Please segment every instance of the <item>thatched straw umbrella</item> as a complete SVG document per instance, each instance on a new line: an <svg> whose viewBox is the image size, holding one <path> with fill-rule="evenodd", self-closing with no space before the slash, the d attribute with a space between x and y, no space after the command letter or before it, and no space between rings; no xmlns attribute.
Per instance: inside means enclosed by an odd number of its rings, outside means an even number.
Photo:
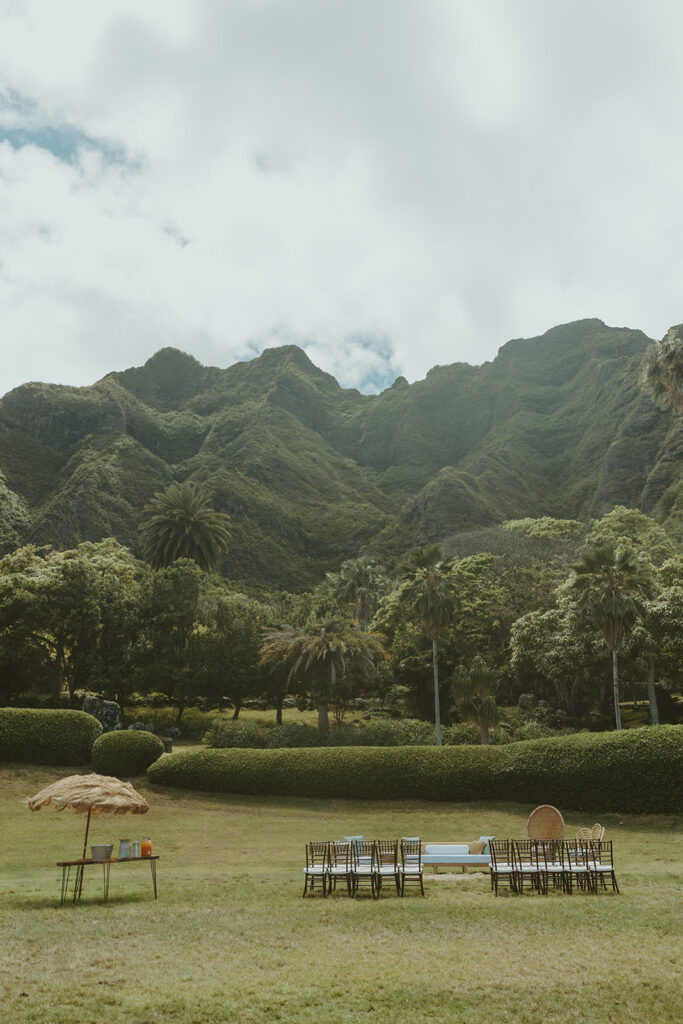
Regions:
<svg viewBox="0 0 683 1024"><path fill-rule="evenodd" d="M25 802L31 811L38 811L43 806L51 803L58 812L70 807L78 813L87 813L87 819L82 859L86 859L88 833L91 815L103 813L122 814L145 814L150 808L146 800L137 793L130 783L121 781L117 778L94 774L70 776L48 786Z"/></svg>

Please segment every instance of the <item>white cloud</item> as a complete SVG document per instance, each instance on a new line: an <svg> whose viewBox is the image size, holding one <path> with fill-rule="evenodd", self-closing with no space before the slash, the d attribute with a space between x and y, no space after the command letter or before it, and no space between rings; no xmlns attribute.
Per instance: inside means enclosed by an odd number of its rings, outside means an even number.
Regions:
<svg viewBox="0 0 683 1024"><path fill-rule="evenodd" d="M163 344L177 345L210 364L225 365L285 339L302 343L315 361L347 384L383 387L393 372L419 378L433 363L488 360L507 338L536 334L560 322L594 315L659 336L681 317L680 108L683 68L674 47L683 25L683 9L675 2L496 0L268 0L60 1L0 5L0 135L12 140L0 145L0 393L29 378L85 384L113 369L140 363Z"/></svg>

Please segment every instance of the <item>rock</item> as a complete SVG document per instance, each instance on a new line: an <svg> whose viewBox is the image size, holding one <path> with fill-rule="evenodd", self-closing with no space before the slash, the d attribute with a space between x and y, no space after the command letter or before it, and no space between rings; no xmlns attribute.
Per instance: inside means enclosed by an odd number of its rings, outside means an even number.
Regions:
<svg viewBox="0 0 683 1024"><path fill-rule="evenodd" d="M105 700L96 696L85 696L82 710L96 718L102 724L104 732L119 730L122 728L122 722L121 707L117 702Z"/></svg>

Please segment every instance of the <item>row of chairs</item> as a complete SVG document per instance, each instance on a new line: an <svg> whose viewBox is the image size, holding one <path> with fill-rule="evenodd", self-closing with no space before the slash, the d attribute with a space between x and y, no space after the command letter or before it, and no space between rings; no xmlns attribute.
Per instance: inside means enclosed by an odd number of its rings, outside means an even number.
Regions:
<svg viewBox="0 0 683 1024"><path fill-rule="evenodd" d="M525 884L535 891L547 895L551 885L571 894L575 888L597 894L599 888L607 889L607 880L611 882L613 891L619 892L614 866L612 842L603 840L555 840L541 841L529 840L494 840L490 841L491 865L491 887L497 897L499 882L506 882L512 891L519 894L523 893Z"/></svg>
<svg viewBox="0 0 683 1024"><path fill-rule="evenodd" d="M361 887L369 887L372 897L378 899L384 883L388 881L394 885L398 895L404 896L406 885L419 885L421 893L424 897L421 845L420 839L404 839L400 840L361 840L309 842L306 846L306 860L303 896L318 889L324 897L336 890L338 882L344 885L348 896L355 897Z"/></svg>

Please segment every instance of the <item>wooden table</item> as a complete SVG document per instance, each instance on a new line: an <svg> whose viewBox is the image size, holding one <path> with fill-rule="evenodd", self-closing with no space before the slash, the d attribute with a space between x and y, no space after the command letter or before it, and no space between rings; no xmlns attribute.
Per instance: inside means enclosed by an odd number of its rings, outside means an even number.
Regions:
<svg viewBox="0 0 683 1024"><path fill-rule="evenodd" d="M68 893L71 869L75 868L72 902L76 902L82 894L84 871L86 867L93 865L103 866L103 880L104 900L105 904L108 900L110 868L112 864L121 864L137 862L150 862L152 881L155 900L157 896L156 863L159 858L157 854L153 856L122 858L112 858L104 860L95 860L91 858L81 859L57 863L57 866L62 868L61 896L60 905L64 905Z"/></svg>

